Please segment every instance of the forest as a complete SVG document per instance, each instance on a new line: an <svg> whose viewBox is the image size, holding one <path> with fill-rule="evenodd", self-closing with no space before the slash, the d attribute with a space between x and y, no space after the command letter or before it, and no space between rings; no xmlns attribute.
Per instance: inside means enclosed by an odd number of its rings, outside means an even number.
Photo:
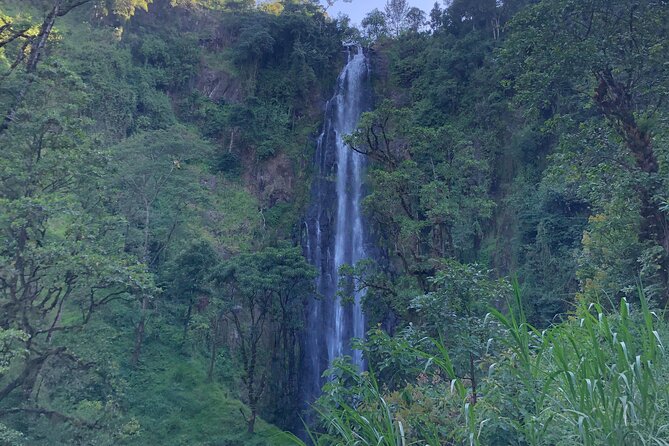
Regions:
<svg viewBox="0 0 669 446"><path fill-rule="evenodd" d="M669 177L669 0L447 0L424 12L406 0L390 0L357 23L330 12L335 0L0 0L0 445L435 446L669 445ZM329 301L335 307L337 330L345 312L360 306L365 336L347 336L347 346L313 358L311 345L333 327L314 319ZM337 215L359 204L365 240L364 258L349 265L338 257ZM340 195L354 187L335 178L342 160L327 152L332 140L354 160L364 194L352 205L343 204ZM351 93L353 72L364 78L364 108L350 132L333 131ZM323 295L324 263L338 288ZM312 254L314 239L325 245L326 260ZM318 396L304 389L316 369ZM318 235L308 223L317 206Z"/></svg>

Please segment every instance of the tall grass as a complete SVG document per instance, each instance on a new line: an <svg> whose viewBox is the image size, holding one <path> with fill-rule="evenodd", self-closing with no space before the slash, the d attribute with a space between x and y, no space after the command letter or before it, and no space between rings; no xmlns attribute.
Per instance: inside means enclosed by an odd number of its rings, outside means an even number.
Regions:
<svg viewBox="0 0 669 446"><path fill-rule="evenodd" d="M639 307L633 315L632 305L623 298L617 311L608 313L599 303L579 304L571 320L541 333L529 325L521 311L511 312L508 316L493 310L493 314L508 331L514 361L503 365L530 398L522 401L528 412L514 421L517 431L532 445L554 444L615 445L669 445L669 424L668 363L660 327L666 332L666 323L655 313L650 310L644 295L639 291ZM520 295L516 286L516 308L521 308Z"/></svg>

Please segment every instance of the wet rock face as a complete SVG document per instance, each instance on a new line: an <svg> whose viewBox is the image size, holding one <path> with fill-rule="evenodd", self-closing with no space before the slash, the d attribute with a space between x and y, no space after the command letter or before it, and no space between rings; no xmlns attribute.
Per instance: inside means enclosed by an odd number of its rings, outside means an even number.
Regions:
<svg viewBox="0 0 669 446"><path fill-rule="evenodd" d="M224 100L225 102L240 103L243 98L243 92L241 82L237 79L225 72L213 70L205 67L200 71L196 87L198 91L213 101L219 101Z"/></svg>
<svg viewBox="0 0 669 446"><path fill-rule="evenodd" d="M323 382L321 375L334 359L343 355L350 355L359 367L364 367L360 352L350 350L351 337L364 337L365 325L361 302L362 295L355 296L354 302L342 303L337 294L339 278L338 268L345 264L352 265L367 257L366 241L368 237L364 228L361 207L365 161L363 156L353 151L344 144L343 137L354 130L361 114L371 108L371 91L368 59L360 48L350 48L348 63L340 75L335 95L327 104L323 132L319 139L314 161L316 174L311 190L311 203L303 229L303 243L306 256L319 272L316 285L318 295L305 303L305 316L306 324L302 346L302 363L301 380L304 403L313 402L320 392Z"/></svg>
<svg viewBox="0 0 669 446"><path fill-rule="evenodd" d="M257 195L265 206L272 207L278 203L291 201L294 191L294 173L291 161L286 154L281 153L258 166L254 183L257 188Z"/></svg>

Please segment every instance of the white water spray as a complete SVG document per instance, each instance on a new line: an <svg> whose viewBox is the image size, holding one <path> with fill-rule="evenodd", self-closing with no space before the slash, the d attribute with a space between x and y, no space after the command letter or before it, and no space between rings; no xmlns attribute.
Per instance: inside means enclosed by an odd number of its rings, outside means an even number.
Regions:
<svg viewBox="0 0 669 446"><path fill-rule="evenodd" d="M354 151L344 143L343 137L354 131L362 113L368 110L370 102L369 69L367 57L359 46L348 49L348 62L339 76L335 96L327 103L324 130L318 141L316 160L317 175L312 191L312 203L306 223L306 243L308 259L318 268L317 290L321 299L313 299L307 311L307 323L304 347L304 386L305 400L310 402L318 395L323 382L321 374L337 358L343 355L350 355L356 365L362 369L364 364L361 352L351 349L350 338L363 338L365 333L365 319L362 309L362 292L355 293L353 302L343 302L338 295L339 269L342 265L353 265L366 258L365 241L367 237L363 223L361 204L363 197L364 156Z"/></svg>

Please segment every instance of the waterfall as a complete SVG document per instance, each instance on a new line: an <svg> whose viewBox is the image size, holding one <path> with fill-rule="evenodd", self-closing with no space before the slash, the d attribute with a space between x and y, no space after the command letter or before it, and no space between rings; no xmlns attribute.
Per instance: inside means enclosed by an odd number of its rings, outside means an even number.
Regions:
<svg viewBox="0 0 669 446"><path fill-rule="evenodd" d="M361 203L363 195L364 156L351 150L343 141L343 137L353 132L362 113L369 110L371 93L368 61L362 47L348 47L348 62L339 76L335 93L327 104L323 131L318 140L315 159L316 176L312 187L311 204L305 223L305 253L318 271L316 287L318 295L307 304L306 315L307 321L303 346L302 386L304 401L311 402L318 396L323 382L321 375L334 359L343 355L350 355L359 368L364 367L361 351L353 351L350 346L351 337L362 338L365 332L365 320L361 305L362 293L356 293L352 302L343 302L338 295L339 267L345 264L352 265L367 257L365 246L367 236L362 216Z"/></svg>

